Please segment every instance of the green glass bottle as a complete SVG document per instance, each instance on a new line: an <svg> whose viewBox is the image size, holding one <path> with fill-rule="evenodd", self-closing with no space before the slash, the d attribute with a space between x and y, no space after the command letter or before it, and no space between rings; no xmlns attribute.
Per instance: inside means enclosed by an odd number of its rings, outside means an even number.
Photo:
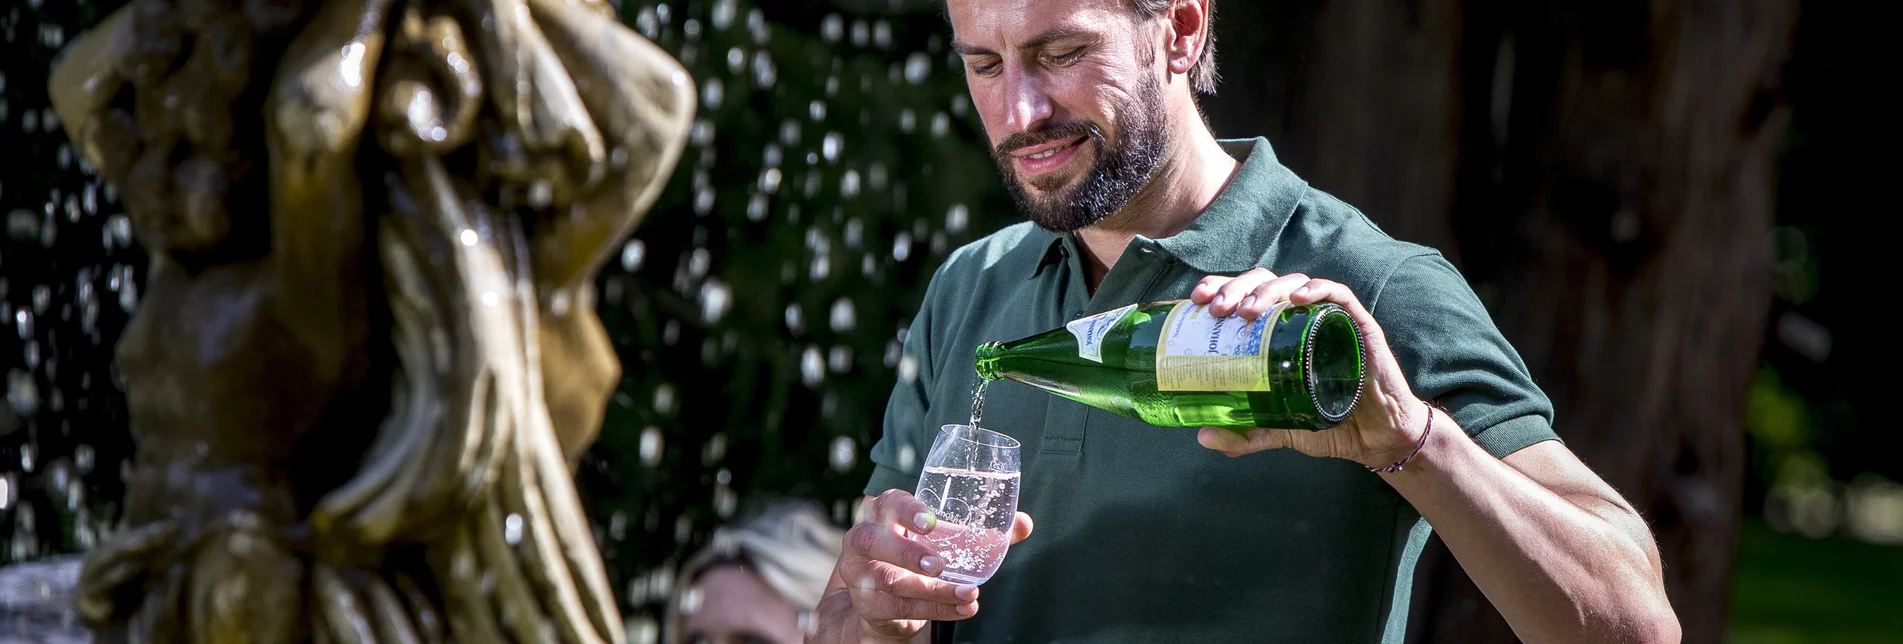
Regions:
<svg viewBox="0 0 1903 644"><path fill-rule="evenodd" d="M1181 299L1126 306L1073 321L1064 327L1014 341L985 343L977 348L976 370L984 381L1011 379L1075 401L1163 427L1261 427L1320 430L1336 426L1354 410L1361 390L1365 361L1358 327L1346 310L1329 303L1299 306L1283 302L1254 321L1209 316L1206 307Z"/></svg>

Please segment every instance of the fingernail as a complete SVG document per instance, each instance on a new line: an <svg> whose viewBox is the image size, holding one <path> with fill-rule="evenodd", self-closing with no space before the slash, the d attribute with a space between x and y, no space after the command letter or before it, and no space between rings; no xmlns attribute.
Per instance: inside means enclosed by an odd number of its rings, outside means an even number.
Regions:
<svg viewBox="0 0 1903 644"><path fill-rule="evenodd" d="M929 533L934 529L936 522L935 516L929 512L919 512L914 517L914 525L919 533Z"/></svg>
<svg viewBox="0 0 1903 644"><path fill-rule="evenodd" d="M920 567L926 572L935 574L943 567L943 561L939 556L928 555L920 559Z"/></svg>
<svg viewBox="0 0 1903 644"><path fill-rule="evenodd" d="M967 603L956 606L956 611L963 616L970 616L976 613L977 608L975 604Z"/></svg>
<svg viewBox="0 0 1903 644"><path fill-rule="evenodd" d="M1244 298L1238 306L1238 313L1242 309L1249 307L1258 298L1252 294Z"/></svg>
<svg viewBox="0 0 1903 644"><path fill-rule="evenodd" d="M1307 286L1303 286L1294 291L1294 295L1305 295L1309 293L1311 289Z"/></svg>
<svg viewBox="0 0 1903 644"><path fill-rule="evenodd" d="M1226 296L1220 293L1213 297L1209 306L1213 308L1223 305L1226 300Z"/></svg>
<svg viewBox="0 0 1903 644"><path fill-rule="evenodd" d="M978 587L974 585L958 585L955 590L956 597L967 602L976 599L978 592Z"/></svg>

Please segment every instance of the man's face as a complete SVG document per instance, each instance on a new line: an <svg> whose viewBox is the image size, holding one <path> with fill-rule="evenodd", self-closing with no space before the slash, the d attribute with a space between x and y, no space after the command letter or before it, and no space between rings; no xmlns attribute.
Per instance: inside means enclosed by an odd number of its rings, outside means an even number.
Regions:
<svg viewBox="0 0 1903 644"><path fill-rule="evenodd" d="M1123 0L948 0L956 50L964 57L969 90L989 137L993 153L1012 195L1037 225L1064 233L1084 228L1118 212L1147 185L1163 154L1167 133L1164 126L1159 41L1155 21L1137 21Z"/></svg>

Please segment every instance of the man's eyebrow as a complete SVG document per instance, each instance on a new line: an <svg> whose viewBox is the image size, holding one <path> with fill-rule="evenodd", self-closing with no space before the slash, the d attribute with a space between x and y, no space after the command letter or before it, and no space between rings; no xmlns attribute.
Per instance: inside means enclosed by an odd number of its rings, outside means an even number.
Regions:
<svg viewBox="0 0 1903 644"><path fill-rule="evenodd" d="M1020 44L1017 48L1024 49L1038 49L1057 41L1091 35L1088 31L1065 25L1059 25L1046 30ZM999 55L995 51L982 47L963 42L954 38L951 46L954 52L961 56L988 55Z"/></svg>

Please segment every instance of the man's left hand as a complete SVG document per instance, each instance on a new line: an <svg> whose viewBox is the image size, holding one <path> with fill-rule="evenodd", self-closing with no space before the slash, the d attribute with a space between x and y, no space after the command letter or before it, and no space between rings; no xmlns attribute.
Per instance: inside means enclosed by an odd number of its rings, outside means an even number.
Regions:
<svg viewBox="0 0 1903 644"><path fill-rule="evenodd" d="M1279 276L1260 267L1236 277L1208 276L1191 291L1191 301L1208 305L1211 316L1221 317L1233 314L1253 321L1284 300L1296 306L1328 301L1343 307L1356 322L1361 336L1367 369L1361 400L1349 418L1333 429L1318 431L1265 428L1243 430L1205 426L1198 434L1199 444L1233 457L1270 449L1291 448L1311 456L1345 458L1370 467L1382 467L1408 456L1420 442L1432 410L1415 397L1387 344L1382 329L1368 310L1344 284L1295 273ZM1451 418L1436 419L1451 428Z"/></svg>

